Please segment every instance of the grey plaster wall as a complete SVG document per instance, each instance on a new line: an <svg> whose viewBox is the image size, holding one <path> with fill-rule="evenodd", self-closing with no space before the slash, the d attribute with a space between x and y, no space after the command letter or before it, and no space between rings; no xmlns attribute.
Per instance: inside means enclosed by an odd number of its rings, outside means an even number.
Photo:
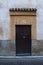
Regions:
<svg viewBox="0 0 43 65"><path fill-rule="evenodd" d="M32 43L32 55L37 56L43 56L43 40L33 40Z"/></svg>
<svg viewBox="0 0 43 65"><path fill-rule="evenodd" d="M0 55L3 56L15 56L16 54L16 42L14 41L9 40L3 41L5 40L2 41L1 39L0 44ZM31 48L32 51L32 55L35 56L43 56L43 40L32 40L32 45L31 43L32 47L31 45L32 49Z"/></svg>
<svg viewBox="0 0 43 65"><path fill-rule="evenodd" d="M7 40L2 40L4 41L0 40L0 56L15 56L16 52L16 47L15 49L16 45L15 47L15 41Z"/></svg>

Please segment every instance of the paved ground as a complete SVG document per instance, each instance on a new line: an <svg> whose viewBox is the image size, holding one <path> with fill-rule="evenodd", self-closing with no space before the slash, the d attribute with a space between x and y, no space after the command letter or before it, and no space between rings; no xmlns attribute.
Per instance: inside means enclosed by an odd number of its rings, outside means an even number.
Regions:
<svg viewBox="0 0 43 65"><path fill-rule="evenodd" d="M38 56L40 57L36 56L32 57L34 56L25 56L27 57L24 56L20 57L22 56L18 57L20 56L14 57L9 56L11 57L8 56L8 57L1 56L3 57L0 56L0 65L43 65L43 56Z"/></svg>

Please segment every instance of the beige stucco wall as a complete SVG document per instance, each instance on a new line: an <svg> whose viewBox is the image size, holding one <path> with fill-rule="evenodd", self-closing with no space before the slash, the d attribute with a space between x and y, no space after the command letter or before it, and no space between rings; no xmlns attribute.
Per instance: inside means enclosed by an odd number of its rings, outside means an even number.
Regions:
<svg viewBox="0 0 43 65"><path fill-rule="evenodd" d="M10 38L11 40L15 40L16 34L16 29L15 25L19 25L17 24L22 25L31 25L31 35L32 39L36 39L37 35L36 26L36 12L10 12ZM22 16L21 17L21 15L22 15ZM23 15L24 15L24 16L23 17Z"/></svg>

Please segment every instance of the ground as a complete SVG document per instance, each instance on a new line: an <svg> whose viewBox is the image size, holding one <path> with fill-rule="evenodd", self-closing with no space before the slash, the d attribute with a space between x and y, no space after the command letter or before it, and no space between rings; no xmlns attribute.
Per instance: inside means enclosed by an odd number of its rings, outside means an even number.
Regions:
<svg viewBox="0 0 43 65"><path fill-rule="evenodd" d="M19 57L21 56L17 57L19 56L13 57L15 56L11 57L12 56L8 57L10 56L6 57L2 56L4 57L0 57L0 65L43 65L43 55L42 57L40 56L25 56Z"/></svg>

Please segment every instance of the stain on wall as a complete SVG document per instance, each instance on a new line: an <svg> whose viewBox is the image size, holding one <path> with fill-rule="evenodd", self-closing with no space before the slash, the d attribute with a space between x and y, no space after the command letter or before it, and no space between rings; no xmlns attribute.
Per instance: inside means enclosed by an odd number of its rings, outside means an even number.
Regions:
<svg viewBox="0 0 43 65"><path fill-rule="evenodd" d="M3 36L4 31L3 33L3 29L4 28L0 27L0 36Z"/></svg>

